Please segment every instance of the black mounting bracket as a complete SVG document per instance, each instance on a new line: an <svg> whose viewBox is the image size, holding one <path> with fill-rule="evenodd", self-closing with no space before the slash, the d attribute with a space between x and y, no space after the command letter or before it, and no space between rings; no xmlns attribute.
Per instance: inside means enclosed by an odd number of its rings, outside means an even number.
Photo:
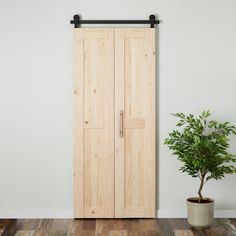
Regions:
<svg viewBox="0 0 236 236"><path fill-rule="evenodd" d="M151 15L149 16L149 20L81 20L79 15L74 15L73 20L70 21L70 24L74 24L74 28L78 28L83 24L150 24L150 28L155 28L155 24L159 24L160 22L158 19L157 21L155 15Z"/></svg>

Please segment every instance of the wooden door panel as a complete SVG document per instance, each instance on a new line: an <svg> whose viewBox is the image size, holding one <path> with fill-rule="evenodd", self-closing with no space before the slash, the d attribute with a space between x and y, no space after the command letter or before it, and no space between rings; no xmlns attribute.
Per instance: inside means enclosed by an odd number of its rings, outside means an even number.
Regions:
<svg viewBox="0 0 236 236"><path fill-rule="evenodd" d="M115 34L115 65L121 72L117 71L115 75L115 88L117 94L123 94L124 99L116 102L116 110L124 110L124 136L118 138L119 128L117 125L115 136L116 138L116 159L115 174L117 178L123 174L124 176L120 181L116 180L116 195L115 199L121 199L116 205L115 217L155 217L155 29L116 29ZM115 119L119 120L118 113ZM122 194L119 190L123 190Z"/></svg>
<svg viewBox="0 0 236 236"><path fill-rule="evenodd" d="M137 128L135 129L139 128L140 129L145 128L145 119L141 118L125 118L124 121L124 128L127 129L132 129L132 128L134 129Z"/></svg>
<svg viewBox="0 0 236 236"><path fill-rule="evenodd" d="M125 139L125 151L124 155L125 161L124 163L125 167L125 190L124 192L125 196L125 200L124 204L125 208L129 209L134 208L144 208L143 202L144 198L144 172L143 168L144 164L144 141L144 130L136 129L126 129L124 137Z"/></svg>
<svg viewBox="0 0 236 236"><path fill-rule="evenodd" d="M75 218L82 218L145 217L155 217L155 211L155 44L154 29L75 29L75 64L75 147L74 170L74 202ZM121 120L121 114L125 115Z"/></svg>
<svg viewBox="0 0 236 236"><path fill-rule="evenodd" d="M76 129L75 139L74 178L74 198L75 218L114 217L114 34L113 29L75 29L76 66L75 83L75 105L76 115L75 119Z"/></svg>

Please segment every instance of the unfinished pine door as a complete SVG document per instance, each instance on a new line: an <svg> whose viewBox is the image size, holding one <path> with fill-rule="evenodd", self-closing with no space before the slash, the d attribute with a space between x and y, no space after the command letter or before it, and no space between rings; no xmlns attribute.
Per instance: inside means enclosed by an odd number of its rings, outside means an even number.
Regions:
<svg viewBox="0 0 236 236"><path fill-rule="evenodd" d="M115 90L116 114L115 119L116 128L115 137L116 141L115 166L115 215L117 218L128 217L155 217L155 34L155 29L115 29L115 36L116 41L115 46Z"/></svg>
<svg viewBox="0 0 236 236"><path fill-rule="evenodd" d="M114 34L112 29L77 29L75 32L75 60L76 64L75 85L75 123L76 127L75 134L74 182L74 203L75 217L79 218L102 217L100 218L114 217Z"/></svg>
<svg viewBox="0 0 236 236"><path fill-rule="evenodd" d="M75 66L76 70L75 77L75 145L74 168L74 218L116 218L139 217L155 217L155 42L154 29L104 29L98 28L96 29L75 29Z"/></svg>

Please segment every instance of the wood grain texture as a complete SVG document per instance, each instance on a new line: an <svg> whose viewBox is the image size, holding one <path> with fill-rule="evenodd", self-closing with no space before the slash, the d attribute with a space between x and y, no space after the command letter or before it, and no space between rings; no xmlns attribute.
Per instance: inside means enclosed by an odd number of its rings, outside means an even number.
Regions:
<svg viewBox="0 0 236 236"><path fill-rule="evenodd" d="M174 219L170 219L170 224L171 224L173 229L176 230L187 230L189 229L190 231L191 227L188 223L187 220L188 219L172 218Z"/></svg>
<svg viewBox="0 0 236 236"><path fill-rule="evenodd" d="M115 29L115 217L120 218L124 217L124 176L125 178L124 171L124 139L120 135L120 112L124 110L124 77L123 79L124 71L124 63L118 63L124 60L124 29Z"/></svg>
<svg viewBox="0 0 236 236"><path fill-rule="evenodd" d="M128 232L125 230L110 230L109 232L109 236L128 236Z"/></svg>
<svg viewBox="0 0 236 236"><path fill-rule="evenodd" d="M84 84L83 73L84 75L83 68L84 68L83 61L84 56L83 53L84 49L83 48L83 31L79 30L74 31L75 44L74 49L75 47L75 68L74 91L74 99L75 113L74 122L75 126L74 137L74 171L73 175L74 179L73 183L74 189L73 199L74 205L74 218L80 218L84 216L83 209L84 204L83 200L84 198L83 187L84 183L83 176L83 169L84 161L83 156L84 154L83 149L84 143L84 133L83 124L84 120L83 116L84 104L84 97L83 92Z"/></svg>
<svg viewBox="0 0 236 236"><path fill-rule="evenodd" d="M4 229L1 235L2 236L14 236L18 229L17 220L15 219L11 220L10 219L9 225L8 223L5 229Z"/></svg>
<svg viewBox="0 0 236 236"><path fill-rule="evenodd" d="M232 224L236 227L236 219L230 219Z"/></svg>
<svg viewBox="0 0 236 236"><path fill-rule="evenodd" d="M160 230L161 233L166 236L175 236L174 229L172 227L171 220L169 219L160 219L159 218L158 223Z"/></svg>
<svg viewBox="0 0 236 236"><path fill-rule="evenodd" d="M33 219L27 220L21 219L19 220L0 220L1 231L0 235L7 236L87 236L85 235L97 236L167 236L171 235L178 236L216 236L220 235L221 236L227 235L224 226L219 221L215 221L211 226L205 229L194 229L186 224L186 219L115 219L96 219L98 220L90 219L83 220L61 219ZM230 221L235 223L235 218Z"/></svg>
<svg viewBox="0 0 236 236"><path fill-rule="evenodd" d="M75 29L75 36L76 40L75 45L76 60L75 91L75 147L74 170L74 200L75 218L93 218L97 217L104 218L110 218L114 217L114 34L113 29Z"/></svg>
<svg viewBox="0 0 236 236"><path fill-rule="evenodd" d="M175 235L176 236L194 236L193 232L190 230L176 230L174 231Z"/></svg>
<svg viewBox="0 0 236 236"><path fill-rule="evenodd" d="M115 185L116 213L116 217L155 217L155 29L115 29L115 70L116 112L116 131L115 135L116 139L116 157L115 172L116 180ZM119 137L118 115L121 110L124 111L124 137Z"/></svg>
<svg viewBox="0 0 236 236"><path fill-rule="evenodd" d="M140 219L139 221L140 229L142 230L142 234L144 235L151 236L161 236L160 228L159 227L158 223L156 219Z"/></svg>
<svg viewBox="0 0 236 236"><path fill-rule="evenodd" d="M35 234L35 230L18 230L15 235L16 236L34 236Z"/></svg>
<svg viewBox="0 0 236 236"><path fill-rule="evenodd" d="M2 219L4 220L0 220L0 236L1 234L5 229L8 225L9 223L10 225L11 220L9 219Z"/></svg>
<svg viewBox="0 0 236 236"><path fill-rule="evenodd" d="M74 91L75 99L74 176L74 206L75 218L100 218L149 217L155 217L155 29L106 29L98 28L96 29L75 29L75 87ZM124 111L124 119L120 120L120 111ZM120 127L125 134L120 136Z"/></svg>

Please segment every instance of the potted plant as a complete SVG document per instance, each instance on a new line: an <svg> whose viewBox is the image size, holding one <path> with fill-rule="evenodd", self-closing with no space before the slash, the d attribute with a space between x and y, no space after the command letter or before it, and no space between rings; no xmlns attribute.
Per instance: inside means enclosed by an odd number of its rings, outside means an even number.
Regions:
<svg viewBox="0 0 236 236"><path fill-rule="evenodd" d="M180 170L195 178L199 178L200 182L198 193L198 197L187 198L187 212L189 224L194 227L206 227L210 225L213 219L214 211L214 199L203 197L202 192L204 186L210 179L220 180L227 174L231 174L236 173L236 168L232 165L236 160L236 156L231 154L228 152L229 144L229 136L232 134L236 135L236 126L232 125L228 122L223 122L223 123L213 120L207 120L211 114L210 111L203 111L201 115L197 116L191 115L185 115L181 113L174 114L179 120L177 124L180 130L173 130L165 140L165 143L173 153L183 164Z"/></svg>

